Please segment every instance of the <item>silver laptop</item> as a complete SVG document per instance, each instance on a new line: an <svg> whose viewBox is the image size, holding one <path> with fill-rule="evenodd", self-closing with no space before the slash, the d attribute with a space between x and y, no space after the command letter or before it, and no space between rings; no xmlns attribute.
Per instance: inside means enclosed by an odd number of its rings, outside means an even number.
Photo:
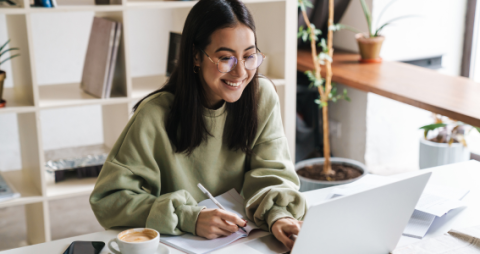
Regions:
<svg viewBox="0 0 480 254"><path fill-rule="evenodd" d="M323 203L310 207L307 213L301 230L291 253L296 254L318 253L325 254L387 254L393 251L397 244L406 225L410 218L427 182L430 178L431 172L398 181L346 196L324 201Z"/></svg>

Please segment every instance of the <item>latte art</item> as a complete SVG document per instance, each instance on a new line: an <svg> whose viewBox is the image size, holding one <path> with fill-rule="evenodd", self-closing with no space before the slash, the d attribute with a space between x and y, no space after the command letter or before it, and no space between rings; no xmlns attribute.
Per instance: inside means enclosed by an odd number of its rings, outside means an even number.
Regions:
<svg viewBox="0 0 480 254"><path fill-rule="evenodd" d="M142 242L149 241L153 239L157 236L157 233L154 231L149 230L137 231L131 231L129 230L120 236L119 237L120 240L127 242Z"/></svg>

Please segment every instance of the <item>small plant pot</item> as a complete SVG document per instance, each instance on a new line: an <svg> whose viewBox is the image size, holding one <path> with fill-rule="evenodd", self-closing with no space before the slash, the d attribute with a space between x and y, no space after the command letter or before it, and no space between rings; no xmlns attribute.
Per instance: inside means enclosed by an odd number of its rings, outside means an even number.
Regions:
<svg viewBox="0 0 480 254"><path fill-rule="evenodd" d="M0 70L0 107L4 107L6 103L5 99L4 101L3 98L4 82L4 81L6 78L6 72L2 70Z"/></svg>
<svg viewBox="0 0 480 254"><path fill-rule="evenodd" d="M470 152L468 148L459 143L454 143L449 146L447 143L438 143L426 140L422 137L420 138L419 161L419 165L420 169L430 168L443 165L466 161L470 160Z"/></svg>
<svg viewBox="0 0 480 254"><path fill-rule="evenodd" d="M343 158L335 157L331 159L331 164L343 164L347 166L353 167L360 170L362 173L362 175L356 178L342 181L325 181L310 179L299 175L300 183L300 191L302 192L307 191L340 185L350 183L355 181L361 178L368 173L364 164L354 160ZM311 158L313 159L304 160L299 162L295 164L295 170L297 171L307 166L316 164L320 165L324 165L324 158Z"/></svg>
<svg viewBox="0 0 480 254"><path fill-rule="evenodd" d="M378 63L382 62L382 58L380 58L380 53L383 42L385 38L384 36L379 36L371 38L361 33L359 33L355 36L358 44L361 57L360 62L363 63Z"/></svg>

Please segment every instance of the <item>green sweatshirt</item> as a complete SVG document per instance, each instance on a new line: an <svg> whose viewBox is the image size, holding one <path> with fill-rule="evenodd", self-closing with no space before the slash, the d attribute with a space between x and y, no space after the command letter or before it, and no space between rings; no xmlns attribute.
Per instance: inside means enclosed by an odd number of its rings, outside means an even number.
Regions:
<svg viewBox="0 0 480 254"><path fill-rule="evenodd" d="M245 209L247 216L261 228L268 231L274 222L280 218L289 217L302 220L307 209L304 197L298 192L299 182L292 163L282 125L279 100L273 85L267 79L259 78L259 95L258 130L253 145L253 156L246 156L243 152L229 150L227 142L222 139L225 123L231 117L225 109L225 103L217 110L205 109L204 117L212 135L188 156L183 153L174 153L167 135L164 124L174 97L172 93L162 92L151 96L144 100L130 120L111 151L102 169L90 198L90 204L98 220L103 227L108 228L119 226L153 228L164 234L179 235L185 232L195 234L196 221L200 212L204 207L197 206L197 202L207 198L198 188L196 184L201 183L215 196L234 188L245 197Z"/></svg>

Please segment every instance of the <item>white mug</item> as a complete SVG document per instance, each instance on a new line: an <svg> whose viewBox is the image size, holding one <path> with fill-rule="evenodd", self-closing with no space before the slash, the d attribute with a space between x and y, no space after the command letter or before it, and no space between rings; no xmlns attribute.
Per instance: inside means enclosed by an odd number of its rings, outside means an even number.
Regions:
<svg viewBox="0 0 480 254"><path fill-rule="evenodd" d="M156 252L159 246L160 236L159 232L153 229L147 228L135 228L120 232L117 237L112 239L108 242L108 246L111 251L116 254L152 254ZM143 232L153 237L154 235L154 238L150 240L137 242L129 242L122 240L126 235L131 234L137 232ZM116 242L120 250L120 251L113 247L111 243Z"/></svg>

